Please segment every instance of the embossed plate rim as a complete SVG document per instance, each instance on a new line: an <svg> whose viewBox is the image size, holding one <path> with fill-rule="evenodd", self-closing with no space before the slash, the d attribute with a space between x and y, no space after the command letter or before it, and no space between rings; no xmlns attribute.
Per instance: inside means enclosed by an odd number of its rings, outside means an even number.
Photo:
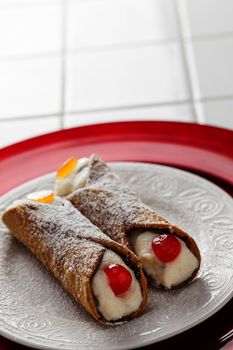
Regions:
<svg viewBox="0 0 233 350"><path fill-rule="evenodd" d="M228 291L228 294L224 295L224 297L210 312L208 310L195 320L183 326L182 328L155 338L154 339L152 333L148 339L139 339L140 341L136 344L124 344L124 348L126 349L134 347L135 348L139 347L143 345L147 345L166 339L182 332L202 322L214 314L220 309L231 299L232 295L232 291ZM116 169L125 165L128 166L141 166L141 165L149 167L152 169L156 168L161 171L165 171L166 174L173 172L177 174L182 174L190 179L197 181L202 181L206 186L211 188L218 192L219 195L223 195L226 200L230 200L232 205L232 198L228 194L218 187L207 180L204 179L197 175L191 174L185 171L167 166L144 163L126 162L118 162L116 163L109 163L116 165ZM1 324L0 327L0 334L12 340L22 344L36 348L45 349L56 349L60 348L67 349L74 349L75 344L70 344L66 343L58 345L43 345L41 342L45 340L42 338L34 337L30 337L27 335L18 336L14 334L14 330L10 329L4 330ZM47 178L55 175L51 173L39 177L23 184L19 186L2 196L0 200L0 204L3 204L7 197L13 195L19 191L32 184L45 180ZM122 345L118 346L114 346L111 348L116 349L122 348ZM79 346L80 349L86 349L86 346ZM88 346L90 350L93 347ZM136 341L138 341L138 337Z"/></svg>

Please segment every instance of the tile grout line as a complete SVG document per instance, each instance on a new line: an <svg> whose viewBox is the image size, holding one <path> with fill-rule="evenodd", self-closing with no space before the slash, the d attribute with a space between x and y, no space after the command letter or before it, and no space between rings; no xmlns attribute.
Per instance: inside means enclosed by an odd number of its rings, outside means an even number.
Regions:
<svg viewBox="0 0 233 350"><path fill-rule="evenodd" d="M176 101L178 100L164 102L139 104L127 105L116 106L108 107L95 108L82 110L71 110L67 111L67 115L80 114L98 113L105 112L129 111L135 109L160 108L159 107L179 106L183 106L187 105L191 103L191 100L187 99L188 100Z"/></svg>
<svg viewBox="0 0 233 350"><path fill-rule="evenodd" d="M200 98L200 92L198 76L196 68L195 60L193 50L193 44L191 40L187 43L185 32L190 33L188 19L188 15L187 11L186 6L182 0L176 0L176 9L178 24L179 31L181 44L181 49L183 57L184 65L185 70L189 89L192 102L192 107L196 121L201 124L205 123L204 113L201 103L196 103ZM186 17L186 23L184 22Z"/></svg>
<svg viewBox="0 0 233 350"><path fill-rule="evenodd" d="M228 39L232 39L233 37L233 32L231 31L227 32L217 33L200 34L196 35L191 35L187 36L186 40L191 40L194 42L199 42L215 40Z"/></svg>
<svg viewBox="0 0 233 350"><path fill-rule="evenodd" d="M179 42L178 41L178 39L174 37L170 38L153 39L149 40L143 40L127 42L121 42L117 43L107 44L88 46L82 46L78 48L70 48L67 52L71 55L79 54L83 54L109 52L123 50L127 50L148 47L154 47L166 45Z"/></svg>
<svg viewBox="0 0 233 350"><path fill-rule="evenodd" d="M79 54L86 54L99 53L112 52L122 50L138 49L143 48L163 46L171 44L180 44L181 40L187 44L193 42L198 42L214 40L222 39L227 38L233 38L233 32L229 33L218 34L208 35L192 36L183 37L182 39L178 38L157 39L151 40L146 40L124 43L108 44L104 45L92 46L84 46L77 48L65 49L65 54L73 56ZM0 62L9 62L29 60L60 57L64 54L63 50L59 51L48 52L28 53L20 54L0 55Z"/></svg>
<svg viewBox="0 0 233 350"><path fill-rule="evenodd" d="M196 111L195 106L193 102L194 96L193 85L191 80L189 63L187 59L187 55L184 40L182 20L180 10L180 5L179 0L175 0L175 8L176 16L178 27L178 31L180 42L180 48L183 61L183 65L185 73L187 86L189 94L191 98L191 106L193 113L194 119L198 122L197 112Z"/></svg>
<svg viewBox="0 0 233 350"><path fill-rule="evenodd" d="M154 47L163 46L175 43L179 43L179 39L172 38L170 39L166 39L148 40L133 42L124 43L110 44L94 46L85 46L78 48L73 48L69 49L65 48L65 50L62 49L59 51L36 53L15 54L5 55L0 55L0 62L9 62L30 60L48 58L61 57L65 51L65 53L71 55L69 56L74 56L78 54L84 55L89 54L96 54L100 53L113 52L121 50L141 49L142 48Z"/></svg>
<svg viewBox="0 0 233 350"><path fill-rule="evenodd" d="M174 106L182 106L189 105L193 102L190 98L186 100L178 101L177 100L164 102L139 104L137 105L128 105L108 107L95 108L91 109L75 110L71 110L66 112L65 114L68 115L83 114L107 112L124 111L129 111L135 109L143 109L156 108ZM46 118L57 117L61 117L63 113L52 113L48 114L31 115L25 116L24 115L18 116L6 117L0 118L0 122L8 122L21 121L25 120ZM228 100L229 101L233 101L233 95L226 95L224 96L218 96L201 98L195 100L195 102L201 104L201 102L207 102L224 101Z"/></svg>
<svg viewBox="0 0 233 350"><path fill-rule="evenodd" d="M2 119L0 116L0 123L3 122L7 122L22 121L26 120L41 119L48 118L59 117L60 119L61 113L51 113L53 114L48 114L30 115L26 116L20 115L22 116L3 117Z"/></svg>
<svg viewBox="0 0 233 350"><path fill-rule="evenodd" d="M64 125L65 105L66 85L66 33L67 25L66 27L67 13L67 9L66 0L62 0L62 24L61 26L62 44L61 67L61 81L60 100L61 100L60 109L61 111L59 115L60 119L60 129L64 129Z"/></svg>
<svg viewBox="0 0 233 350"><path fill-rule="evenodd" d="M121 111L125 111L135 109L154 108L170 106L183 106L191 103L191 100L184 100L182 101L170 101L159 103L150 103L134 105L126 105L120 106L106 107L78 110L71 110L66 112L66 115L82 114L95 113L108 112ZM9 121L10 122L22 120L35 119L54 117L61 117L63 113L59 112L61 113L43 114L38 115L20 116L6 117L0 118L0 123Z"/></svg>
<svg viewBox="0 0 233 350"><path fill-rule="evenodd" d="M60 50L56 51L50 52L33 53L17 54L3 55L1 56L0 54L0 62L14 62L32 60L45 59L49 59L54 58L61 57L62 53L62 51L58 51Z"/></svg>
<svg viewBox="0 0 233 350"><path fill-rule="evenodd" d="M101 53L122 50L138 49L142 48L163 46L171 44L179 44L181 40L187 44L193 42L200 42L214 40L229 38L233 39L233 32L228 32L230 33L226 33L207 35L191 36L183 37L182 39L173 37L173 38L162 39L146 40L132 42L111 44L102 45L94 46L84 46L77 48L65 49L65 53L71 55L84 54ZM20 54L0 55L0 62L6 62L29 60L48 58L61 57L63 54L63 50L59 51L47 52L30 53Z"/></svg>

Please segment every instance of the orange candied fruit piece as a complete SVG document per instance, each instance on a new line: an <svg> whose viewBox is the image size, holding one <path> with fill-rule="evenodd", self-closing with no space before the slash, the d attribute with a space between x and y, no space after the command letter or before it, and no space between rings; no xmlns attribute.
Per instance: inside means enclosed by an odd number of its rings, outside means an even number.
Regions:
<svg viewBox="0 0 233 350"><path fill-rule="evenodd" d="M58 179L62 179L69 175L75 168L77 166L78 162L78 160L74 157L72 157L70 158L62 164L62 165L58 170L56 176Z"/></svg>
<svg viewBox="0 0 233 350"><path fill-rule="evenodd" d="M55 197L53 191L49 190L45 190L43 191L39 191L31 193L27 195L27 199L32 200L30 201L37 202L47 204L52 203L54 201Z"/></svg>

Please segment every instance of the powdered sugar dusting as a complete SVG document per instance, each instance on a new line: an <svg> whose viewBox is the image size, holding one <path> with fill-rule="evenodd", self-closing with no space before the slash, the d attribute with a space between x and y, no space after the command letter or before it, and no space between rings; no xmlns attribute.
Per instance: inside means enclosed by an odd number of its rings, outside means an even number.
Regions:
<svg viewBox="0 0 233 350"><path fill-rule="evenodd" d="M64 232L68 232L65 238L67 249L75 248L77 244L77 238L86 239L92 247L93 250L93 242L100 241L98 242L105 241L110 242L111 240L107 237L96 227L66 200L57 198L57 200L52 204L42 204L38 203L36 204L30 203L28 212L29 214L28 218L31 219L32 225L34 225L36 234L42 234L48 237L47 244L51 246L51 248L56 249L57 254L61 256L65 255L64 244ZM38 228L40 228L43 233L38 233ZM54 210L54 205L56 206L56 210Z"/></svg>
<svg viewBox="0 0 233 350"><path fill-rule="evenodd" d="M57 197L55 201L51 204L45 204L32 202L27 200L21 201L19 205L8 208L3 215L3 220L15 236L31 250L58 279L63 285L73 296L78 301L97 319L103 322L104 318L97 312L98 304L95 300L93 294L91 281L100 263L106 248L110 248L120 253L134 268L141 284L142 293L145 298L147 290L141 281L143 280L142 270L135 256L124 247L117 244L104 234L87 219L66 200ZM144 299L137 311L138 314L146 300ZM132 310L122 316L133 316Z"/></svg>
<svg viewBox="0 0 233 350"><path fill-rule="evenodd" d="M88 166L89 170L89 175L85 189L81 189L76 191L68 197L72 204L77 208L105 233L110 237L118 242L126 245L130 248L130 243L127 236L130 234L130 230L137 228L148 229L165 229L169 232L174 233L184 241L188 249L194 254L198 261L197 267L193 271L192 275L188 278L182 281L179 286L181 286L194 278L199 270L201 257L197 246L194 240L185 232L170 223L162 217L154 210L145 205L137 195L110 169L108 165L97 156L94 155L90 157ZM151 281L156 287L158 284L156 278ZM111 224L114 219L114 225Z"/></svg>

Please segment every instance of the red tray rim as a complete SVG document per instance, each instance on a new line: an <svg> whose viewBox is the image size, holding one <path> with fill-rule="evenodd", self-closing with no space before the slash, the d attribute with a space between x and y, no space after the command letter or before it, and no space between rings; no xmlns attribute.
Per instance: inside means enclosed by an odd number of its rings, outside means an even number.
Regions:
<svg viewBox="0 0 233 350"><path fill-rule="evenodd" d="M57 141L61 141L61 138L68 137L78 131L92 131L100 130L109 126L113 129L117 127L131 125L129 126L135 125L137 126L142 125L164 127L177 127L179 126L187 128L193 131L204 130L216 136L219 134L224 137L223 142L227 140L232 138L232 143L233 141L233 131L225 128L201 124L188 122L180 122L176 121L172 122L168 121L160 121L140 120L135 121L124 121L116 122L100 123L85 125L69 128L63 129L56 131L47 133L37 136L33 137L11 144L0 149L0 160L2 160L16 154L16 153L20 153L24 150L29 146L33 148L37 148L41 146L41 143L39 146L38 141L42 142L43 141L45 145L49 143L50 137L55 137ZM233 151L233 143L232 144L232 153Z"/></svg>

